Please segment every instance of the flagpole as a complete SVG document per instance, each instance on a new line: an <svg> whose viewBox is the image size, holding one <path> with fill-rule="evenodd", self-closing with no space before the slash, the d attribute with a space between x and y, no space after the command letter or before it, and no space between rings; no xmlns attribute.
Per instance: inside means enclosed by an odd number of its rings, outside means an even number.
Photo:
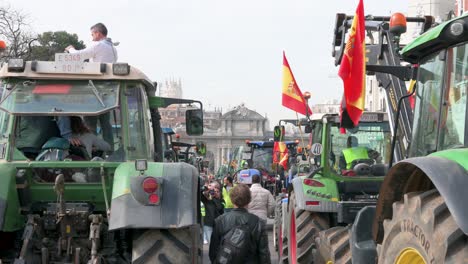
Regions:
<svg viewBox="0 0 468 264"><path fill-rule="evenodd" d="M302 132L300 120L297 112L296 111L296 116L298 121L298 125L300 133L301 140L302 144L303 150L305 150L305 146L303 137ZM307 110L306 108L306 112L307 114Z"/></svg>

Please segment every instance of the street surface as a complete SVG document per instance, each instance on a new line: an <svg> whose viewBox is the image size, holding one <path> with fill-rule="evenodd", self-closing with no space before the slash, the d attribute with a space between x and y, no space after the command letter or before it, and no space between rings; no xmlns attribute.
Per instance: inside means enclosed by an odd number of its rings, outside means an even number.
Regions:
<svg viewBox="0 0 468 264"><path fill-rule="evenodd" d="M278 263L278 257L277 253L274 248L273 243L273 227L274 219L268 219L267 224L268 236L269 240L269 244L271 259L271 263L274 264ZM203 264L209 264L211 263L208 256L209 245L204 245L203 248Z"/></svg>

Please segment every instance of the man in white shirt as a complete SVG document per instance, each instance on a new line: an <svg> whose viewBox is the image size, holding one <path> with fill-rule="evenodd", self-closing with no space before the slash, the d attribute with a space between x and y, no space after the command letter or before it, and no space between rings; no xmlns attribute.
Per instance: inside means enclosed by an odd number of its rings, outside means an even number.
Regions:
<svg viewBox="0 0 468 264"><path fill-rule="evenodd" d="M113 63L117 62L118 57L116 49L111 39L107 37L108 31L106 27L103 23L97 23L90 28L93 43L83 50L77 50L71 45L65 48L65 50L72 54L78 54L84 59L82 60L88 59L92 62ZM97 121L99 120L102 130L104 140L111 145L111 150L113 150L114 142L112 131L112 126L110 122L111 117L109 111L97 117L85 117L86 123L93 133L97 134ZM64 122L70 122L67 118ZM68 123L68 129L70 126Z"/></svg>
<svg viewBox="0 0 468 264"><path fill-rule="evenodd" d="M92 44L85 48L81 50L77 50L71 45L65 48L65 50L72 54L77 54L81 55L85 59L90 59L90 62L97 62L112 63L116 62L118 58L117 51L114 46L110 38L107 38L108 31L104 24L98 23L90 28L91 32L92 40L93 40Z"/></svg>

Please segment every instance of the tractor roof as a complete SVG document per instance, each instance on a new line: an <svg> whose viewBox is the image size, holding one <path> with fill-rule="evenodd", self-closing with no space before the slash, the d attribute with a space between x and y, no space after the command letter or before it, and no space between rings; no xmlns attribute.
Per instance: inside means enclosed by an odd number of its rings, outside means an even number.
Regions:
<svg viewBox="0 0 468 264"><path fill-rule="evenodd" d="M462 30L460 35L456 36L451 33L451 26L458 23L459 28L467 28L464 25L468 23L468 13L466 13L461 16L450 20L443 23L427 31L404 47L401 53L405 60L412 63L416 63L423 58L438 51L468 40L468 34Z"/></svg>
<svg viewBox="0 0 468 264"><path fill-rule="evenodd" d="M153 86L151 80L140 70L125 63L113 63L82 62L79 70L68 73L58 70L58 69L64 65L53 61L32 61L24 62L18 59L14 59L4 64L0 71L0 78L5 78L12 77L16 78L33 79L69 80L135 80L142 81L149 85ZM115 68L127 65L128 69L128 74L114 74Z"/></svg>

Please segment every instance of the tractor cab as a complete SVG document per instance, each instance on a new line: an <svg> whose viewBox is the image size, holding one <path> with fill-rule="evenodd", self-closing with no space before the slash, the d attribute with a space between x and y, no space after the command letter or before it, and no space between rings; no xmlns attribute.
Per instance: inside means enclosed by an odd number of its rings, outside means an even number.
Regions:
<svg viewBox="0 0 468 264"><path fill-rule="evenodd" d="M203 113L201 102L192 100L160 97L155 97L156 85L139 70L126 63L106 63L84 62L78 56L70 54L56 54L55 61L25 61L13 58L0 69L0 164L1 179L0 190L0 240L5 241L0 248L0 259L9 261L13 259L30 263L70 263L71 258L77 263L96 262L100 259L118 259L117 251L131 254L132 248L123 249L120 245L131 239L132 229L144 229L156 234L162 229L196 226L199 222L199 211L197 211L198 175L194 166L180 163L164 163L163 132L160 125L160 115L158 109L174 104L199 104L199 108L186 110L186 131L188 135L199 135L203 133ZM143 252L144 241L133 241L133 252ZM110 235L109 230L128 230L116 236ZM16 255L9 253L12 248L22 249ZM133 261L141 261L139 254L132 254ZM184 259L196 259L186 253Z"/></svg>
<svg viewBox="0 0 468 264"><path fill-rule="evenodd" d="M465 42L428 56L421 63L419 69L419 74L417 82L416 97L416 103L414 113L414 130L409 153L410 157L425 156L438 151L453 149L468 148L468 129L466 129L467 119L468 68L467 64L468 56L468 43Z"/></svg>
<svg viewBox="0 0 468 264"><path fill-rule="evenodd" d="M262 179L263 186L271 192L275 194L277 170L277 164L274 163L274 155L278 154L274 147L276 142L272 141L252 141L246 140L247 149L243 152L240 167L244 169L237 177L239 181L243 181L248 184L251 184L251 177L255 174L259 174ZM287 152L295 153L295 148L299 142L291 141L284 141L284 147L283 154Z"/></svg>
<svg viewBox="0 0 468 264"><path fill-rule="evenodd" d="M357 127L350 129L342 129L340 126L340 118L337 114L333 115L326 115L311 121L312 127L312 132L310 135L311 147L310 151L312 163L317 167L321 167L326 168L335 175L344 176L384 176L388 168L388 164L391 153L391 133L389 123L386 114L382 113L369 113L364 113Z"/></svg>

